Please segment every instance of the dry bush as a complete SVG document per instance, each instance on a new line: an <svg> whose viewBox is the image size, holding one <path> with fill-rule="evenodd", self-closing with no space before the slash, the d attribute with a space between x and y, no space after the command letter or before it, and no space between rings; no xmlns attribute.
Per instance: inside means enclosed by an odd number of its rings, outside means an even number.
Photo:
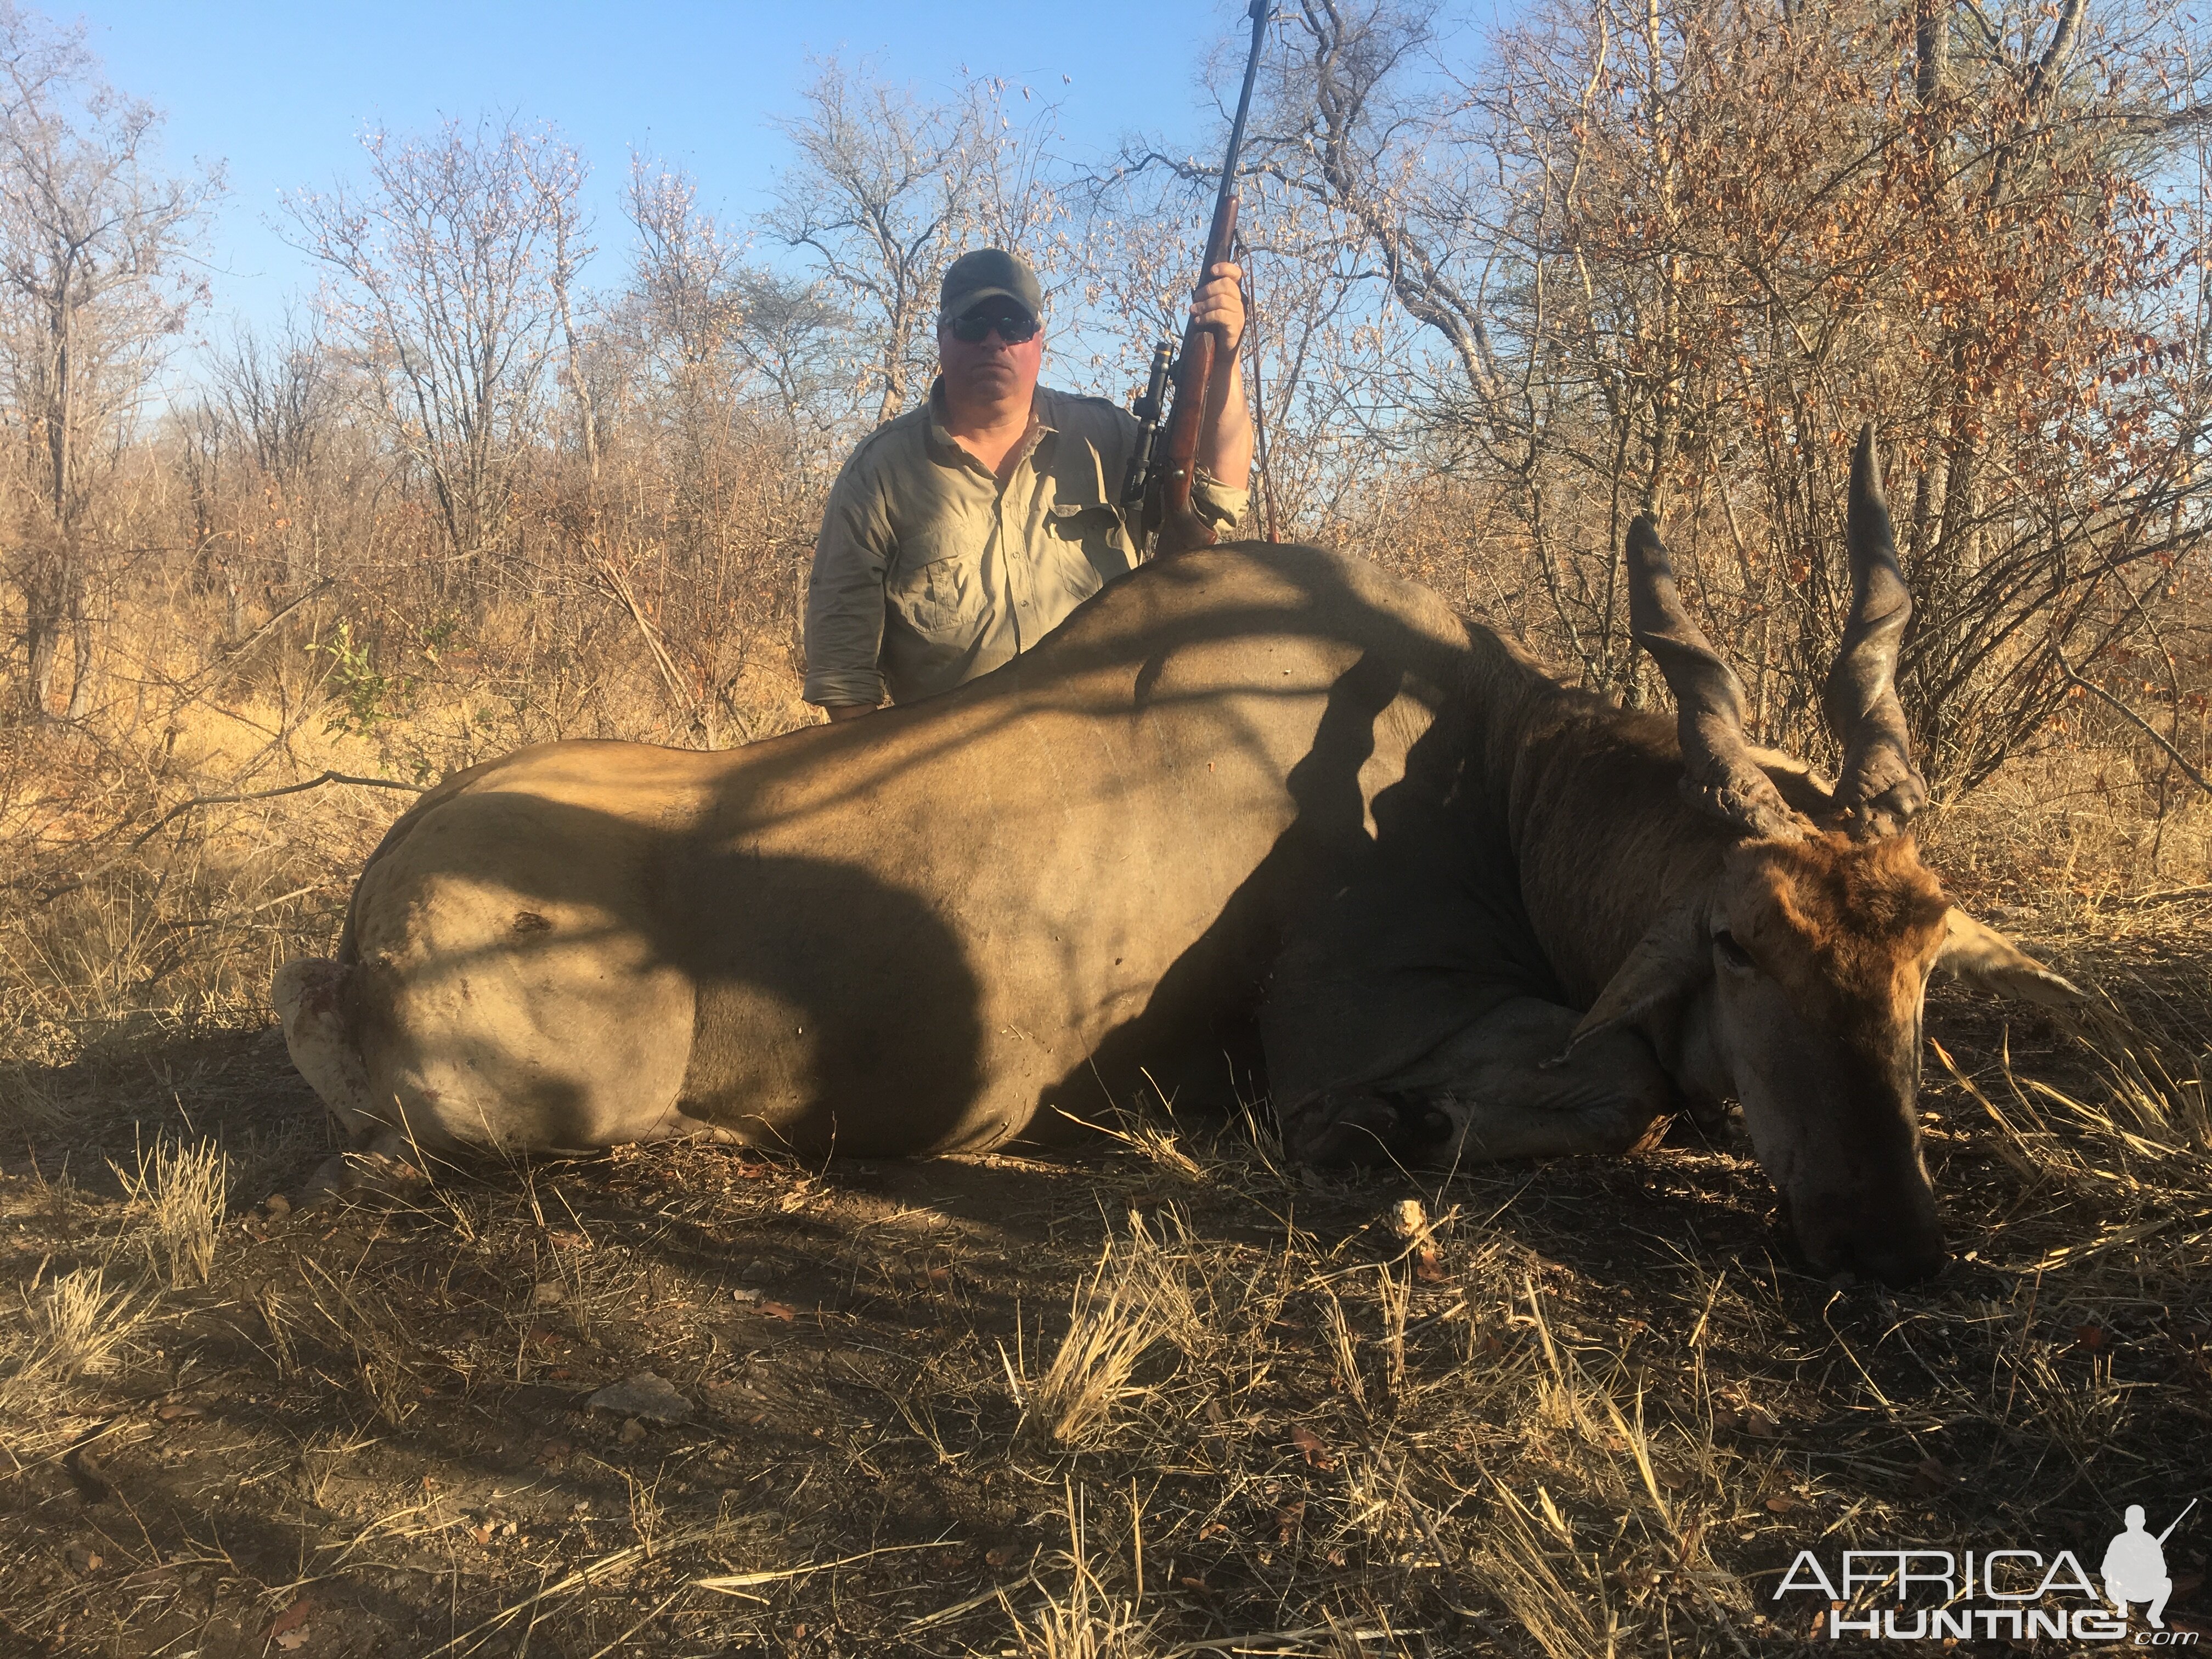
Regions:
<svg viewBox="0 0 2212 1659"><path fill-rule="evenodd" d="M1109 1235L1092 1273L1078 1286L1071 1304L1069 1328L1045 1370L1027 1389L1029 1417L1052 1443L1069 1446L1096 1443L1107 1437L1119 1407L1153 1391L1133 1379L1142 1359L1164 1342L1188 1348L1194 1344L1199 1317L1188 1280L1190 1246L1188 1228L1173 1211L1162 1211L1156 1234L1132 1211L1126 1236Z"/></svg>
<svg viewBox="0 0 2212 1659"><path fill-rule="evenodd" d="M229 1160L222 1148L206 1141L185 1142L163 1136L139 1152L135 1173L111 1164L132 1208L148 1222L149 1255L156 1250L171 1288L207 1282L212 1269L217 1236L225 1215L229 1181Z"/></svg>
<svg viewBox="0 0 2212 1659"><path fill-rule="evenodd" d="M28 1411L55 1386L107 1371L150 1309L131 1289L108 1287L104 1267L81 1267L52 1280L34 1301L26 1297L27 1324L16 1340L8 1375L0 1382L0 1411Z"/></svg>

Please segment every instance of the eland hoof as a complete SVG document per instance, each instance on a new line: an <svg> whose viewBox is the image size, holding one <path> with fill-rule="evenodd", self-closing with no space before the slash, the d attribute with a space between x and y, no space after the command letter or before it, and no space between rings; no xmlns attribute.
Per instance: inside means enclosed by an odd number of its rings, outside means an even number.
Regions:
<svg viewBox="0 0 2212 1659"><path fill-rule="evenodd" d="M1320 1169L1369 1168L1403 1165L1419 1161L1429 1149L1449 1138L1451 1119L1425 1098L1360 1091L1323 1095L1285 1115L1282 1128L1285 1152L1296 1163Z"/></svg>
<svg viewBox="0 0 2212 1659"><path fill-rule="evenodd" d="M356 1202L398 1201L428 1182L428 1175L404 1152L377 1147L334 1155L322 1163L303 1187L294 1206L296 1212L337 1201Z"/></svg>

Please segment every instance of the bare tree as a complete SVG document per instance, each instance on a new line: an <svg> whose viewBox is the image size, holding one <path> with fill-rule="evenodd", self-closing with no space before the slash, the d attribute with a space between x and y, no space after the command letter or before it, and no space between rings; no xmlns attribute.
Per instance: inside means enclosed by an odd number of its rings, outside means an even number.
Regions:
<svg viewBox="0 0 2212 1659"><path fill-rule="evenodd" d="M264 479L280 533L285 583L322 574L323 538L313 478L338 415L340 386L335 367L314 324L289 312L266 338L242 326L234 330L229 345L213 358L209 373L214 402Z"/></svg>
<svg viewBox="0 0 2212 1659"><path fill-rule="evenodd" d="M793 459L804 469L821 439L845 412L832 401L832 360L847 319L822 301L812 284L785 276L747 262L743 242L701 207L690 177L635 159L624 206L638 234L631 296L639 337L658 383L687 420L697 421L708 405L744 405L785 429L794 447Z"/></svg>
<svg viewBox="0 0 2212 1659"><path fill-rule="evenodd" d="M689 175L635 157L623 206L637 234L630 289L610 310L610 331L627 356L625 458L656 510L609 517L591 559L604 587L634 617L677 713L711 745L729 728L746 729L732 696L738 678L799 611L785 604L817 521L832 434L848 425L848 407L830 375L838 319L806 284L775 276L748 264L743 242L701 205Z"/></svg>
<svg viewBox="0 0 2212 1659"><path fill-rule="evenodd" d="M1972 4L1700 5L1684 0L1613 0L1524 10L1462 78L1424 0L1300 0L1255 155L1263 173L1358 235L1382 295L1426 325L1453 381L1405 380L1432 437L1430 459L1492 492L1517 530L1489 550L1526 568L1548 612L1543 634L1595 686L1638 695L1619 574L1622 530L1636 510L1668 510L1686 576L1750 669L1754 714L1784 739L1819 748L1818 688L1845 601L1839 488L1850 433L1870 414L1908 470L1901 538L1918 606L1901 678L1918 750L1945 781L1972 782L2037 738L2077 690L2065 664L2097 661L2155 625L2157 589L2202 534L2205 374L2189 308L2197 253L2173 229L2164 179L2205 90L2168 0L2114 0L2098 33L2081 0L1996 24Z"/></svg>
<svg viewBox="0 0 2212 1659"><path fill-rule="evenodd" d="M1062 212L1045 178L1055 110L1018 88L1036 111L1017 127L1006 106L1009 82L975 80L951 101L933 104L881 82L864 82L832 60L805 94L805 113L780 124L800 157L777 181L777 207L764 217L767 229L790 247L806 249L817 260L826 296L851 319L862 341L855 397L877 392L877 424L899 414L935 359L932 321L943 268L972 245L996 245L1022 251L1045 270L1054 264L1053 241Z"/></svg>
<svg viewBox="0 0 2212 1659"><path fill-rule="evenodd" d="M642 156L634 156L623 206L638 235L632 284L652 336L665 352L670 368L681 370L713 363L726 354L744 319L742 283L746 274L742 244L698 204L696 182L686 173L654 165Z"/></svg>
<svg viewBox="0 0 2212 1659"><path fill-rule="evenodd" d="M89 543L88 513L135 424L141 398L185 316L205 293L184 267L206 208L222 187L218 171L166 177L151 162L161 119L149 105L124 98L106 84L82 42L82 28L58 32L37 15L0 0L0 363L31 508L9 573L23 594L27 670L21 702L35 714L48 710L64 634L73 641L74 671L65 718L83 719L94 687L94 622L89 590L96 550Z"/></svg>
<svg viewBox="0 0 2212 1659"><path fill-rule="evenodd" d="M370 166L366 194L342 184L327 193L300 192L284 203L299 246L322 262L336 278L331 311L380 392L392 441L430 480L451 556L473 567L501 540L537 428L538 397L581 250L576 204L585 168L553 130L484 118L470 125L451 119L426 139L371 130L362 139Z"/></svg>

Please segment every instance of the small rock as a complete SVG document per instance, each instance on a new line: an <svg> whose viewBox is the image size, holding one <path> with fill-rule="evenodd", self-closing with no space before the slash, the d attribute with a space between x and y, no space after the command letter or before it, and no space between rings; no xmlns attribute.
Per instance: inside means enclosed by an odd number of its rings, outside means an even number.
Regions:
<svg viewBox="0 0 2212 1659"><path fill-rule="evenodd" d="M64 1456L64 1466L74 1476L82 1496L88 1502L104 1502L113 1496L113 1487L106 1469L89 1449L81 1447Z"/></svg>
<svg viewBox="0 0 2212 1659"><path fill-rule="evenodd" d="M1444 1279L1440 1249L1432 1234L1431 1219L1419 1198L1405 1198L1387 1207L1382 1218L1389 1233L1411 1249L1414 1276L1424 1283L1439 1283Z"/></svg>
<svg viewBox="0 0 2212 1659"><path fill-rule="evenodd" d="M540 1281L533 1284L531 1298L531 1305L537 1308L554 1307L561 1304L564 1299L563 1287L557 1281Z"/></svg>
<svg viewBox="0 0 2212 1659"><path fill-rule="evenodd" d="M587 1407L665 1424L678 1424L690 1419L695 1407L669 1383L651 1371L643 1371L595 1392L587 1401Z"/></svg>
<svg viewBox="0 0 2212 1659"><path fill-rule="evenodd" d="M739 1276L742 1281L747 1285L757 1286L768 1285L773 1281L775 1275L772 1268L763 1260L755 1259L742 1272Z"/></svg>
<svg viewBox="0 0 2212 1659"><path fill-rule="evenodd" d="M647 1431L639 1420L635 1417L625 1419L618 1434L618 1438L623 1444L634 1444L646 1438Z"/></svg>
<svg viewBox="0 0 2212 1659"><path fill-rule="evenodd" d="M1423 1203L1418 1198L1404 1198L1391 1205L1385 1212L1385 1223L1392 1235L1401 1241L1410 1242L1423 1237L1429 1230L1429 1222Z"/></svg>
<svg viewBox="0 0 2212 1659"><path fill-rule="evenodd" d="M81 1575L97 1571L105 1565L104 1556L80 1547L72 1547L65 1551L65 1560L71 1571Z"/></svg>
<svg viewBox="0 0 2212 1659"><path fill-rule="evenodd" d="M732 1300L740 1304L753 1304L761 1301L763 1292L759 1288L742 1285L732 1289Z"/></svg>
<svg viewBox="0 0 2212 1659"><path fill-rule="evenodd" d="M289 1216L292 1208L290 1201L283 1193L274 1193L264 1198L263 1208L270 1220L280 1220Z"/></svg>

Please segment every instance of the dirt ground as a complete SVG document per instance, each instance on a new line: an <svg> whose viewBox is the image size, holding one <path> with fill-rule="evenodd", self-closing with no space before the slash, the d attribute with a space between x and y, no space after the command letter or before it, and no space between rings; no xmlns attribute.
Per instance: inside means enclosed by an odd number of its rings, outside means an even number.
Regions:
<svg viewBox="0 0 2212 1659"><path fill-rule="evenodd" d="M1934 1284L1900 1294L1808 1278L1777 1231L1771 1190L1741 1143L1680 1127L1656 1155L1340 1183L1285 1170L1262 1121L1139 1123L1081 1153L811 1166L674 1146L443 1177L409 1206L285 1211L327 1146L273 1029L149 1029L112 1036L64 1065L23 1068L1 1167L0 1653L138 1656L1053 1655L1767 1654L1826 1644L1826 1599L1775 1593L1799 1550L1889 1547L2074 1549L2093 1570L2128 1502L2165 1521L2212 1486L2212 1147L2204 1112L2212 908L2193 899L2094 927L2023 909L1999 919L2126 1009L2077 1030L1947 992L1930 1008L1929 1151L1959 1260ZM2212 1516L2201 1510L2168 1543L2174 1631L2212 1629L2203 1578ZM216 1149L211 1256L192 1241L184 1181L160 1149Z"/></svg>

